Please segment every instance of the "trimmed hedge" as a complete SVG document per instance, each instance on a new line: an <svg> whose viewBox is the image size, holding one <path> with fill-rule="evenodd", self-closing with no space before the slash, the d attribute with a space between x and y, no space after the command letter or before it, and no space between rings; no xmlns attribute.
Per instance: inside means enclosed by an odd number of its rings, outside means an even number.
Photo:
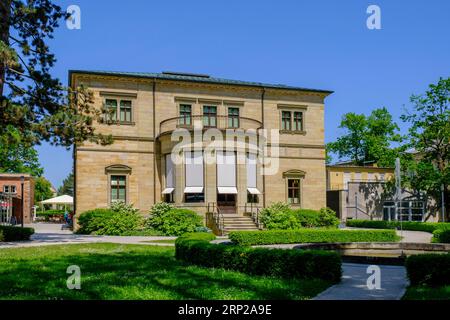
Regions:
<svg viewBox="0 0 450 320"><path fill-rule="evenodd" d="M313 229L301 229L297 230L279 230L257 231L242 231L230 232L229 237L231 241L237 244L250 246L251 245L286 244L297 243L320 243L343 242L391 242L398 241L399 239L394 230L347 230Z"/></svg>
<svg viewBox="0 0 450 320"><path fill-rule="evenodd" d="M438 229L434 231L433 234L432 242L439 243L450 243L450 230L442 229Z"/></svg>
<svg viewBox="0 0 450 320"><path fill-rule="evenodd" d="M326 280L335 283L339 282L341 277L341 258L336 252L328 251L271 249L253 248L234 245L212 244L207 242L215 238L211 233L197 233L195 234L189 234L178 238L175 243L176 249L176 258L188 263L213 268L222 268L241 272L253 275L275 276L279 277L290 278L313 279L313 278Z"/></svg>
<svg viewBox="0 0 450 320"><path fill-rule="evenodd" d="M45 211L38 211L36 212L36 216L64 216L65 211L63 210L47 210ZM68 211L69 213L69 210Z"/></svg>
<svg viewBox="0 0 450 320"><path fill-rule="evenodd" d="M413 255L407 258L405 264L407 271L408 277L412 285L424 285L437 286L450 285L450 253L445 254L427 254Z"/></svg>
<svg viewBox="0 0 450 320"><path fill-rule="evenodd" d="M400 229L400 221L392 221L370 220L347 220L346 225L349 227L370 228L381 229ZM434 232L435 230L442 229L450 230L450 223L445 223L417 222L403 221L402 224L402 229L404 230L415 231Z"/></svg>
<svg viewBox="0 0 450 320"><path fill-rule="evenodd" d="M26 228L11 226L0 226L0 241L8 242L30 240L30 236L35 233L33 228Z"/></svg>

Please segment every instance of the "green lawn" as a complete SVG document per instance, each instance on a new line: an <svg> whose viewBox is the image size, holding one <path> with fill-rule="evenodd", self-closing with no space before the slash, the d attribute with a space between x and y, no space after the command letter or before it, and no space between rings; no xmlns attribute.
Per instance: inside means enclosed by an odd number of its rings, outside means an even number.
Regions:
<svg viewBox="0 0 450 320"><path fill-rule="evenodd" d="M402 299L405 300L450 300L450 286L435 287L421 286L412 286L407 289L405 294Z"/></svg>
<svg viewBox="0 0 450 320"><path fill-rule="evenodd" d="M252 276L220 269L211 269L185 265L174 258L174 248L142 245L97 244L76 244L68 245L13 249L0 249L0 299L309 299L327 288L330 284L320 280L284 280L275 278ZM67 277L66 270L69 265L78 265L81 269L81 290L69 290L66 286Z"/></svg>

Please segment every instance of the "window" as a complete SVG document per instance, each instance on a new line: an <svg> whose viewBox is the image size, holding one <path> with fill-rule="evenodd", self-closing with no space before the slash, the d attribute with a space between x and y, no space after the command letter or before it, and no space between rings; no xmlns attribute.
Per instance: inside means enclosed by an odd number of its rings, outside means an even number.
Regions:
<svg viewBox="0 0 450 320"><path fill-rule="evenodd" d="M293 120L294 124L294 130L297 131L303 131L303 112L294 112L294 116Z"/></svg>
<svg viewBox="0 0 450 320"><path fill-rule="evenodd" d="M107 115L107 119L110 121L117 121L117 100L113 99L106 99L105 103L108 114Z"/></svg>
<svg viewBox="0 0 450 320"><path fill-rule="evenodd" d="M203 125L207 127L216 127L217 111L217 107L213 106L204 106L203 109Z"/></svg>
<svg viewBox="0 0 450 320"><path fill-rule="evenodd" d="M229 109L228 107L228 127L231 128L239 128L239 108L234 108L230 107Z"/></svg>
<svg viewBox="0 0 450 320"><path fill-rule="evenodd" d="M105 106L108 112L107 116L107 120L115 122L119 121L124 123L128 122L132 122L132 102L133 101L129 100L105 99Z"/></svg>
<svg viewBox="0 0 450 320"><path fill-rule="evenodd" d="M120 121L123 122L131 122L132 120L132 112L131 101L129 100L121 100L120 103Z"/></svg>
<svg viewBox="0 0 450 320"><path fill-rule="evenodd" d="M111 185L110 192L111 192L110 196L111 202L119 201L123 201L126 202L126 176L124 175L111 175Z"/></svg>
<svg viewBox="0 0 450 320"><path fill-rule="evenodd" d="M191 111L192 113L191 105L185 104L181 104L179 108L180 108L180 124L183 125L191 125Z"/></svg>
<svg viewBox="0 0 450 320"><path fill-rule="evenodd" d="M16 186L12 185L4 185L3 188L3 192L6 193L11 194L15 194L16 192Z"/></svg>
<svg viewBox="0 0 450 320"><path fill-rule="evenodd" d="M185 203L200 203L204 202L204 193L185 193Z"/></svg>
<svg viewBox="0 0 450 320"><path fill-rule="evenodd" d="M247 203L259 203L259 199L257 194L252 194L249 192L247 192Z"/></svg>
<svg viewBox="0 0 450 320"><path fill-rule="evenodd" d="M291 112L289 111L282 111L282 130L291 130Z"/></svg>
<svg viewBox="0 0 450 320"><path fill-rule="evenodd" d="M291 204L300 204L300 179L288 179L288 203Z"/></svg>

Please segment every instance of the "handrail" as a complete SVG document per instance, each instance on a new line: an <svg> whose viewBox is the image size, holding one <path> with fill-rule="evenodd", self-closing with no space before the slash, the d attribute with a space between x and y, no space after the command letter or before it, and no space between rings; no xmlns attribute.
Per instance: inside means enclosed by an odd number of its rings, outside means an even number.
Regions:
<svg viewBox="0 0 450 320"><path fill-rule="evenodd" d="M211 213L212 215L212 222L217 230L219 234L221 237L224 233L224 216L219 207L213 202L207 204L207 212ZM208 220L207 223L208 225Z"/></svg>
<svg viewBox="0 0 450 320"><path fill-rule="evenodd" d="M261 122L252 118L221 115L192 115L190 116L182 116L166 119L160 122L160 130L159 135L172 131L178 128L184 128L190 130L194 130L194 122L200 123L200 129L205 128L215 128L224 130L229 129L253 129L257 130L262 128L262 122Z"/></svg>

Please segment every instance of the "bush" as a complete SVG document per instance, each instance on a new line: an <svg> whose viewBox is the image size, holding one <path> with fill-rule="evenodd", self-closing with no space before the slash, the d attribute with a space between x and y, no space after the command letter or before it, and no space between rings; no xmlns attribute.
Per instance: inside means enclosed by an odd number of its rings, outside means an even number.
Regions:
<svg viewBox="0 0 450 320"><path fill-rule="evenodd" d="M321 243L344 242L391 242L398 241L399 239L394 230L371 230L369 231L351 230L302 229L300 230L280 230L258 231L242 231L230 232L229 237L232 242L236 244L249 246L254 245L280 244L303 243Z"/></svg>
<svg viewBox="0 0 450 320"><path fill-rule="evenodd" d="M286 278L321 279L336 283L340 281L341 275L341 258L336 252L328 251L268 249L244 247L234 245L212 244L208 242L215 237L209 233L197 233L191 234L178 238L175 243L176 249L176 258L185 262L205 267L220 268L237 271L253 275L277 276Z"/></svg>
<svg viewBox="0 0 450 320"><path fill-rule="evenodd" d="M400 229L400 221L392 221L370 220L352 220L347 221L346 225L350 227L368 228L383 229ZM417 222L403 221L402 226L403 230L418 231L423 231L431 233L438 229L450 229L450 223L441 223L421 222Z"/></svg>
<svg viewBox="0 0 450 320"><path fill-rule="evenodd" d="M195 232L197 227L202 227L202 218L194 211L186 209L176 208L169 204L165 203L158 203L153 206L150 211L150 215L146 223L147 227L160 232L164 235L173 236L179 236L186 233Z"/></svg>
<svg viewBox="0 0 450 320"><path fill-rule="evenodd" d="M450 243L450 230L442 229L438 229L434 231L433 234L432 242L439 243Z"/></svg>
<svg viewBox="0 0 450 320"><path fill-rule="evenodd" d="M319 211L308 209L299 209L295 210L291 209L289 205L284 203L279 202L261 210L261 221L267 230L292 230L299 229L302 227L308 228L319 227L337 227L339 223L339 219L336 216L335 212L328 208L324 208Z"/></svg>
<svg viewBox="0 0 450 320"><path fill-rule="evenodd" d="M450 253L445 254L427 254L413 255L407 258L405 264L411 285L424 285L437 286L450 285Z"/></svg>
<svg viewBox="0 0 450 320"><path fill-rule="evenodd" d="M123 235L129 232L136 231L142 227L143 219L139 213L138 210L122 202L117 202L112 205L110 209L96 209L87 211L81 214L78 220L79 228L77 233L82 234L111 235Z"/></svg>
<svg viewBox="0 0 450 320"><path fill-rule="evenodd" d="M0 241L8 242L30 240L30 236L35 233L33 228L26 228L11 226L0 226Z"/></svg>
<svg viewBox="0 0 450 320"><path fill-rule="evenodd" d="M65 212L65 210L55 210L51 209L53 210L39 211L37 211L36 214L36 216L59 216L59 215L63 216ZM68 211L69 213L69 210Z"/></svg>

